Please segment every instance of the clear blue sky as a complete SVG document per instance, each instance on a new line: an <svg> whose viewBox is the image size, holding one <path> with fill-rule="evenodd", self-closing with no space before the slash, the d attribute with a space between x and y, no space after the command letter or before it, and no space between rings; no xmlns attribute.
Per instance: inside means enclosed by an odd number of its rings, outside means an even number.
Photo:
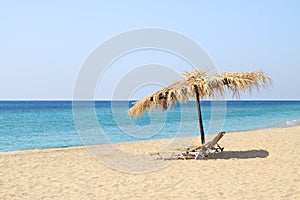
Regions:
<svg viewBox="0 0 300 200"><path fill-rule="evenodd" d="M267 99L300 99L300 5L299 1L254 0L218 1L176 1L172 0L160 1L89 1L54 1L13 1L2 1L0 8L0 83L0 99L72 99L74 84L81 65L91 52L103 42L116 34L134 29L146 27L158 27L174 30L186 35L204 47L216 65L219 71L247 71L255 69L260 69L273 78L273 87L269 90L244 98ZM109 93L104 92L97 98L109 98Z"/></svg>

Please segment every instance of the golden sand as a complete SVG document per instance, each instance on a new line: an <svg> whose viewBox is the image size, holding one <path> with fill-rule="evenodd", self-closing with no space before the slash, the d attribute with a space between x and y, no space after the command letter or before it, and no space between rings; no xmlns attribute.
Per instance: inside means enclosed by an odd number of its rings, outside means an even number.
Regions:
<svg viewBox="0 0 300 200"><path fill-rule="evenodd" d="M77 147L62 149L38 150L0 153L0 199L300 199L300 125L290 128L262 130L225 134L220 143L225 148L224 152L209 159L195 160L153 160L142 152L163 147L171 141L167 139L161 140L119 144L112 147L107 146L98 148ZM116 149L123 152L121 159L114 153ZM129 173L131 169L140 173ZM100 156L94 155L101 151ZM133 160L135 155L140 156ZM138 167L132 169L133 165ZM122 171L118 170L118 165Z"/></svg>

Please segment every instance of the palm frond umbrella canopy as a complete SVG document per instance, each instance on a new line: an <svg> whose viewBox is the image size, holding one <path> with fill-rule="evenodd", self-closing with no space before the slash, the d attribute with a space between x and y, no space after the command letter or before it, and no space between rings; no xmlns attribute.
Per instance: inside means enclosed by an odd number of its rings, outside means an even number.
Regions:
<svg viewBox="0 0 300 200"><path fill-rule="evenodd" d="M198 71L183 74L183 78L174 82L174 83L154 93L135 103L135 105L129 109L128 114L133 117L140 117L146 110L157 109L161 108L163 112L170 107L174 106L178 102L186 102L191 99L196 99L197 105L199 124L200 128L201 142L203 144L205 143L205 139L200 104L200 100L206 98L225 97L226 91L231 92L233 97L240 98L242 92L247 91L251 92L255 89L259 89L261 87L265 88L271 84L271 79L262 72L261 71L245 72L228 72L216 74L209 74L205 71L196 70Z"/></svg>

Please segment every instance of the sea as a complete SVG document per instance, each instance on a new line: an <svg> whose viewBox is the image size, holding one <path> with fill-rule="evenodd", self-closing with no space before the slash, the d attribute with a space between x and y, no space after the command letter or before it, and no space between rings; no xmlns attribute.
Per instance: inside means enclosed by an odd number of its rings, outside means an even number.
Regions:
<svg viewBox="0 0 300 200"><path fill-rule="evenodd" d="M134 141L151 140L166 138L183 137L199 135L199 121L196 102L192 101L178 104L162 113L161 109L148 111L138 118L128 116L128 109L133 106L135 101L0 101L0 152L9 151L52 148L62 148L74 146L130 142ZM246 131L258 129L279 128L294 126L300 123L300 101L245 101L241 100L235 101L207 101L201 101L201 112L205 134L215 134L221 131L232 132Z"/></svg>

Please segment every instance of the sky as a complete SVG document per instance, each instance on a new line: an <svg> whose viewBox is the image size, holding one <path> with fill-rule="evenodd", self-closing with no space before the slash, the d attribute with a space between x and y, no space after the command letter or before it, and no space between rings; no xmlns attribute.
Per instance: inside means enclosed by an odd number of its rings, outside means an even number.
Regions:
<svg viewBox="0 0 300 200"><path fill-rule="evenodd" d="M229 71L242 71L261 70L271 77L273 81L272 87L264 91L256 92L251 95L245 94L244 99L300 99L300 36L300 1L253 0L199 1L154 0L134 1L90 1L57 1L17 1L1 1L0 14L0 99L6 100L41 99L72 99L76 80L85 61L94 50L106 41L119 34L136 29L151 27L172 30L189 37L204 49L220 72ZM191 69L183 60L165 52L148 50L125 55L111 66L99 81L95 94L96 99L111 99L117 84L134 66L152 63L168 65L178 71L183 72ZM166 84L155 83L144 88L142 92L135 92L135 98L142 98L148 92L155 91Z"/></svg>

